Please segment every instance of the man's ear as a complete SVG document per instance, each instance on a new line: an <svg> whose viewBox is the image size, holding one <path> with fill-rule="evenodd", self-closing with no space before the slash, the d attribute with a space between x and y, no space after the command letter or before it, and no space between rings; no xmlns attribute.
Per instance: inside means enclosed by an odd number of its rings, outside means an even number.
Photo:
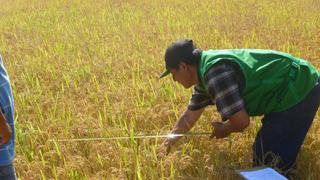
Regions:
<svg viewBox="0 0 320 180"><path fill-rule="evenodd" d="M181 62L179 66L180 70L187 71L188 66L187 65L186 63L182 62Z"/></svg>

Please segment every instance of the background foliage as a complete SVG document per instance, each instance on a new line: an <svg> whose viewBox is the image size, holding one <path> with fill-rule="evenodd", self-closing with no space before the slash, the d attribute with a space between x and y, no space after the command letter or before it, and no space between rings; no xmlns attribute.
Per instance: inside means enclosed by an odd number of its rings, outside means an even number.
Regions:
<svg viewBox="0 0 320 180"><path fill-rule="evenodd" d="M153 1L143 0L103 0L72 1L64 0L0 0L0 51L12 82L16 107L16 155L15 164L19 178L25 179L167 179L236 179L235 169L249 168L251 164L251 144L260 125L259 118L252 119L252 125L242 134L234 134L229 139L209 141L207 137L190 137L183 139L166 159L157 159L156 150L162 139L127 141L107 141L59 143L50 139L66 138L127 136L129 135L167 133L187 106L191 91L184 89L169 78L159 81L158 76L164 68L163 55L166 47L173 41L184 38L191 38L201 49L232 48L266 48L284 51L309 60L319 69L320 45L320 0L270 0L266 1L250 0L204 0L200 1L166 0ZM297 179L320 179L320 165L319 112L298 158ZM194 128L192 132L202 132L211 131L210 122L220 118L214 107L209 107Z"/></svg>

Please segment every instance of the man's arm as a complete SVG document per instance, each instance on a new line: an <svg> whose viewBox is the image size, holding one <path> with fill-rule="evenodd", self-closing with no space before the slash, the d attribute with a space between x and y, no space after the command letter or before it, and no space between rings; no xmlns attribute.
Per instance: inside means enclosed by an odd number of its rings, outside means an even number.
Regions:
<svg viewBox="0 0 320 180"><path fill-rule="evenodd" d="M10 127L5 118L4 114L1 111L0 113L0 144L7 144L9 141L11 137L12 131Z"/></svg>
<svg viewBox="0 0 320 180"><path fill-rule="evenodd" d="M212 134L211 137L212 138L214 137L219 138L223 138L229 136L231 133L236 132L241 132L246 128L249 126L250 121L249 116L245 110L241 110L230 117L229 120L228 120L224 122L215 122L212 124L214 129Z"/></svg>
<svg viewBox="0 0 320 180"><path fill-rule="evenodd" d="M187 109L180 117L178 121L175 125L171 132L171 134L180 134L188 132L194 125L197 120L198 120L205 108L200 108L202 109L194 110L195 111ZM169 146L170 146L177 142L181 137L177 137L171 137L167 138L164 142L164 145Z"/></svg>
<svg viewBox="0 0 320 180"><path fill-rule="evenodd" d="M216 105L218 110L222 117L223 122L213 122L212 124L214 129L212 133L211 137L222 138L229 136L233 132L240 132L244 130L249 124L249 116L246 111L244 102L241 96L240 90L243 85L243 80L240 73L235 70L235 68L229 64L220 64L210 69L206 75L205 79L208 90L210 95L215 98Z"/></svg>
<svg viewBox="0 0 320 180"><path fill-rule="evenodd" d="M207 105L213 105L213 102L211 98L206 92L202 90L197 86L195 86L190 100L186 111L182 114L177 122L173 128L171 132L171 134L179 134L188 132L194 125L196 121L197 121ZM164 155L165 154L163 153L168 154L170 150L170 147L178 141L181 137L176 136L178 137L173 137L165 139L161 146L158 149L158 154L160 157Z"/></svg>

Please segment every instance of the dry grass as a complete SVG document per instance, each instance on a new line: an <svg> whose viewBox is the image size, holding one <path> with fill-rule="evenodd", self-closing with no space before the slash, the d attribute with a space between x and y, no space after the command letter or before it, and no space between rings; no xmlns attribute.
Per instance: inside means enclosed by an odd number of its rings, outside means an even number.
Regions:
<svg viewBox="0 0 320 180"><path fill-rule="evenodd" d="M188 102L191 90L186 90L169 79L160 81L156 78L163 68L163 54L167 45L176 39L191 38L203 49L244 47L249 48L267 48L285 51L310 60L319 70L320 46L320 0L278 0L260 1L254 0L202 1L164 0L155 1L141 0L124 1L120 0L97 1L37 0L0 0L0 50L12 81L16 106L16 155L15 164L19 178L25 179L192 179L232 179L237 178L233 170L250 167L251 155L251 144L259 125L259 120L252 121L252 126L242 134L232 135L228 140L210 141L206 138L189 137L183 140L165 160L158 160L155 151L161 140L114 141L59 143L48 142L50 139L59 138L102 137L135 134L149 134L169 131ZM320 127L319 114L309 133L298 160L298 179L320 179L320 142L318 133ZM212 107L207 109L193 131L210 131L209 121L220 118Z"/></svg>

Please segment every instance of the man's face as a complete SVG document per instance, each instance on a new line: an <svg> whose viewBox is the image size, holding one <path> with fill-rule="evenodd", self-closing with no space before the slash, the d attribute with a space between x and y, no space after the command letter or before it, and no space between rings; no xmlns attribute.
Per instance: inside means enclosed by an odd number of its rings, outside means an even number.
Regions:
<svg viewBox="0 0 320 180"><path fill-rule="evenodd" d="M187 64L181 62L177 69L170 69L170 71L172 75L173 80L176 81L181 84L186 88L190 88L193 84L192 79L192 75Z"/></svg>

